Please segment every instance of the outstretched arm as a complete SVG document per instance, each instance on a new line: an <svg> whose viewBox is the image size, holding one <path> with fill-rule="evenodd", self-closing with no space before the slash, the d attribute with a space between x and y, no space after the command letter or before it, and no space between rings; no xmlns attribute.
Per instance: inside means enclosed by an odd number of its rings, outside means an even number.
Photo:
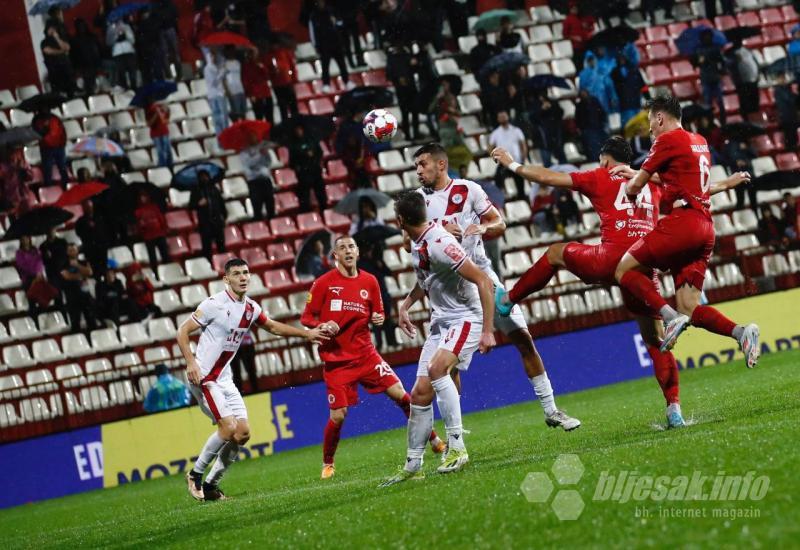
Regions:
<svg viewBox="0 0 800 550"><path fill-rule="evenodd" d="M508 152L502 148L495 148L491 154L494 161L513 171L527 180L534 181L542 185L557 187L571 188L573 184L572 179L569 174L555 171L539 166L529 165L523 165L515 162Z"/></svg>
<svg viewBox="0 0 800 550"><path fill-rule="evenodd" d="M750 174L744 170L740 172L735 172L727 178L712 184L710 188L710 194L712 195L734 188L743 183L747 184L750 182L751 178Z"/></svg>

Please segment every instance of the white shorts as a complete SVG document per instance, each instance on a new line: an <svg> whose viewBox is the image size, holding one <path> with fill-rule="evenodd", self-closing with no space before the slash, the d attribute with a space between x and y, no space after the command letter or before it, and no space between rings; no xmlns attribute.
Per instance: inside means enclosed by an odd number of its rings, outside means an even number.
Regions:
<svg viewBox="0 0 800 550"><path fill-rule="evenodd" d="M497 311L495 311L494 322L495 329L500 331L506 336L513 332L521 329L528 330L528 325L521 308L518 304L515 304L508 317L501 316Z"/></svg>
<svg viewBox="0 0 800 550"><path fill-rule="evenodd" d="M482 322L458 320L450 321L438 320L430 325L430 333L422 349L418 365L417 376L428 376L428 364L438 349L448 350L458 357L457 370L467 370L474 352L478 349L482 328Z"/></svg>
<svg viewBox="0 0 800 550"><path fill-rule="evenodd" d="M242 397L238 389L234 384L231 378L226 381L212 381L204 382L200 387L190 384L190 390L204 413L211 418L213 423L217 423L219 419L232 416L238 419L248 419L247 411Z"/></svg>

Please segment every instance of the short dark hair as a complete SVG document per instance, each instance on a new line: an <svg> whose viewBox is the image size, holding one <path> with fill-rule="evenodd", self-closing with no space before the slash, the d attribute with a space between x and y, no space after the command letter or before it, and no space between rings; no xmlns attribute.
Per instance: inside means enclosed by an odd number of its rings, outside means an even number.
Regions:
<svg viewBox="0 0 800 550"><path fill-rule="evenodd" d="M438 160L447 160L447 155L446 151L443 146L438 143L434 142L430 142L420 147L414 154L415 159L425 154L429 154Z"/></svg>
<svg viewBox="0 0 800 550"><path fill-rule="evenodd" d="M421 225L427 221L427 216L425 198L418 192L414 190L407 190L398 194L395 199L394 209L397 214L401 216L406 224L413 226Z"/></svg>
<svg viewBox="0 0 800 550"><path fill-rule="evenodd" d="M224 268L224 273L227 275L232 268L243 266L247 267L248 266L247 262L240 258L236 257L230 259L225 263Z"/></svg>
<svg viewBox="0 0 800 550"><path fill-rule="evenodd" d="M661 112L670 115L680 122L682 115L682 109L680 103L677 98L669 94L661 94L648 101L647 109L654 113Z"/></svg>
<svg viewBox="0 0 800 550"><path fill-rule="evenodd" d="M355 240L353 236L348 234L342 234L337 237L334 241L334 248L336 247L341 240L348 239Z"/></svg>
<svg viewBox="0 0 800 550"><path fill-rule="evenodd" d="M613 136L605 141L599 153L611 156L615 161L623 163L630 163L633 157L633 153L630 145L622 136Z"/></svg>

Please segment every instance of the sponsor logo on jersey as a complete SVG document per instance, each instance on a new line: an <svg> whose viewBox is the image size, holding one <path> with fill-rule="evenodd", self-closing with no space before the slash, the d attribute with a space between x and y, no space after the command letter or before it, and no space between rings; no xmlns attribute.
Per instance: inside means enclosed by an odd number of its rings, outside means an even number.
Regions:
<svg viewBox="0 0 800 550"><path fill-rule="evenodd" d="M330 311L342 311L343 300L339 299L335 299L330 301Z"/></svg>
<svg viewBox="0 0 800 550"><path fill-rule="evenodd" d="M451 259L455 262L461 261L464 257L464 253L462 249L458 245L454 244L451 244L444 248L444 253Z"/></svg>
<svg viewBox="0 0 800 550"><path fill-rule="evenodd" d="M340 295L343 289L343 287L329 287L331 292L335 295L338 296Z"/></svg>
<svg viewBox="0 0 800 550"><path fill-rule="evenodd" d="M617 220L615 224L617 229L623 229L626 225L626 221L624 220Z"/></svg>
<svg viewBox="0 0 800 550"><path fill-rule="evenodd" d="M365 289L361 289L360 291L360 295L362 299L368 299L369 295L368 291Z"/></svg>

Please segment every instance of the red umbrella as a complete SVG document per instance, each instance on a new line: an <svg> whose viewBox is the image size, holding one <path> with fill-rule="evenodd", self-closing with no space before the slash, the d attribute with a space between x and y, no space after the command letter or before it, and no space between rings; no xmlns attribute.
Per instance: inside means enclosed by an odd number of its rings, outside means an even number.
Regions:
<svg viewBox="0 0 800 550"><path fill-rule="evenodd" d="M242 35L236 33L225 31L210 33L200 43L201 46L229 46L227 45L251 48L255 48L255 46L252 42Z"/></svg>
<svg viewBox="0 0 800 550"><path fill-rule="evenodd" d="M74 185L64 192L55 203L55 206L63 207L67 206L80 204L85 200L101 193L109 188L109 185L98 182L87 182Z"/></svg>
<svg viewBox="0 0 800 550"><path fill-rule="evenodd" d="M221 146L225 149L230 149L238 152L248 147L252 144L252 140L254 137L257 143L264 141L269 135L271 125L269 122L256 120L242 120L233 124L221 132L218 139Z"/></svg>

